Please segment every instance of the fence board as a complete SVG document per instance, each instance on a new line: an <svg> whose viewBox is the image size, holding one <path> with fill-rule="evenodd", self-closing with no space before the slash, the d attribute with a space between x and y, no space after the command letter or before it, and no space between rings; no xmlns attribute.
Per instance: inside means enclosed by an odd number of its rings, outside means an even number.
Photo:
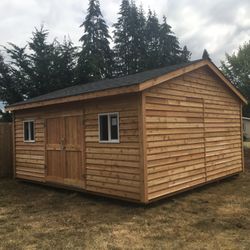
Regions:
<svg viewBox="0 0 250 250"><path fill-rule="evenodd" d="M0 123L0 177L8 177L12 176L13 172L12 155L12 124L10 123Z"/></svg>

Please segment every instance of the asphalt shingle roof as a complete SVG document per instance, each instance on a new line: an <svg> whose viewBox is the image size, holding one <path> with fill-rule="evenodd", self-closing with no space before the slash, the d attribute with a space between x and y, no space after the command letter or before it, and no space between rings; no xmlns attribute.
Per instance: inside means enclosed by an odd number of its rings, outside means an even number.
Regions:
<svg viewBox="0 0 250 250"><path fill-rule="evenodd" d="M201 61L201 60L197 60L185 63L175 65L156 69L142 72L122 77L110 79L106 79L79 85L77 85L54 91L47 94L42 95L20 102L10 105L10 107L13 106L30 103L49 100L59 98L80 95L86 93L88 93L116 88L134 85L145 82L146 81L174 71L181 68L192 64Z"/></svg>

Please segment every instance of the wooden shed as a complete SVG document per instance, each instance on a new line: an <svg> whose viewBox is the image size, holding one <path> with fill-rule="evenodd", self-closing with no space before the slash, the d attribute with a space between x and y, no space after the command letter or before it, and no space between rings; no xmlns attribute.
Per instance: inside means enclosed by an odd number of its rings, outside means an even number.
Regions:
<svg viewBox="0 0 250 250"><path fill-rule="evenodd" d="M115 79L109 79L63 89L19 103L9 106L8 110L13 112L14 123L15 177L19 179L34 181L51 185L56 185L137 202L145 203L223 178L240 173L244 170L242 139L242 105L247 102L240 92L225 77L213 63L208 60L198 60L192 62L139 73Z"/></svg>

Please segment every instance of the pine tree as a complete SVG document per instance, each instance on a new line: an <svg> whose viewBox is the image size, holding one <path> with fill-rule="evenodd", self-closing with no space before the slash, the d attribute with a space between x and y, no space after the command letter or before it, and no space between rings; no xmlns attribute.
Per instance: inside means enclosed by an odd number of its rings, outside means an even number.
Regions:
<svg viewBox="0 0 250 250"><path fill-rule="evenodd" d="M49 43L47 41L48 31L43 28L43 26L39 29L34 30L31 40L25 47L21 48L14 44L10 43L8 49L6 46L5 50L11 61L9 67L11 74L11 78L20 94L20 99L26 99L53 91L62 88L73 85L74 81L75 61L74 48L71 42L65 40L63 45L56 41ZM28 54L27 52L26 46L30 50ZM10 87L9 91L13 91Z"/></svg>
<svg viewBox="0 0 250 250"><path fill-rule="evenodd" d="M100 5L98 0L90 0L89 2L88 13L86 17L84 22L79 27L84 27L85 31L84 35L80 39L81 42L83 42L81 51L79 55L77 71L78 75L78 81L79 83L96 80L109 77L112 77L112 67L113 63L112 52L109 46L109 41L110 37L108 33L108 28L103 17L100 9Z"/></svg>
<svg viewBox="0 0 250 250"><path fill-rule="evenodd" d="M44 94L57 89L60 88L59 81L55 81L55 77L53 74L54 64L53 60L54 56L54 44L48 44L47 40L48 34L48 30L47 32L42 25L39 31L36 27L34 33L33 31L31 40L28 44L31 52L29 57L32 71L30 75L31 80L28 93L27 94L30 98L38 95Z"/></svg>
<svg viewBox="0 0 250 250"><path fill-rule="evenodd" d="M132 74L138 72L139 70L139 62L141 59L141 49L142 49L141 45L141 41L140 32L142 31L139 22L143 20L139 20L139 15L138 10L134 2L130 2L130 8L129 17L130 15L129 22L129 55L128 60L129 58L128 70L128 74Z"/></svg>
<svg viewBox="0 0 250 250"><path fill-rule="evenodd" d="M202 59L206 59L211 61L211 60L210 56L207 50L205 48L202 55Z"/></svg>
<svg viewBox="0 0 250 250"><path fill-rule="evenodd" d="M178 39L175 35L171 29L173 28L167 23L167 20L165 16L163 16L163 22L160 26L160 50L161 64L162 66L166 66L176 64L181 62L182 60L182 51L180 47Z"/></svg>
<svg viewBox="0 0 250 250"><path fill-rule="evenodd" d="M61 88L63 88L74 85L76 82L75 70L76 66L76 47L74 47L72 41L69 39L68 41L65 37L64 40L62 44L55 40L54 42L53 65L53 69L51 73L52 73L55 83L55 84Z"/></svg>
<svg viewBox="0 0 250 250"><path fill-rule="evenodd" d="M159 58L160 54L160 27L158 19L155 13L153 13L149 8L148 16L145 29L145 39L147 47L146 50L147 59L146 60L146 69L152 69L160 66Z"/></svg>
<svg viewBox="0 0 250 250"><path fill-rule="evenodd" d="M75 69L75 48L70 41L64 40L63 44L61 44L55 40L51 43L48 43L47 39L48 35L48 31L42 26L40 30L36 29L31 39L31 42L28 43L30 52L29 58L30 62L30 69L28 73L28 77L30 80L29 88L26 95L30 98L38 95L45 94L52 91L66 87L74 85L75 83L74 73Z"/></svg>
<svg viewBox="0 0 250 250"><path fill-rule="evenodd" d="M172 36L171 26L167 24L166 18L164 15L163 19L163 23L160 26L159 46L159 62L160 66L166 66L171 65L173 60L172 58L171 49L172 51L171 41L172 43L171 34Z"/></svg>
<svg viewBox="0 0 250 250"><path fill-rule="evenodd" d="M186 45L185 45L182 50L181 55L181 62L186 62L190 61L191 55L191 53L188 49Z"/></svg>
<svg viewBox="0 0 250 250"><path fill-rule="evenodd" d="M20 100L18 101L23 100L23 99L28 97L28 91L30 91L30 87L31 83L32 80L30 76L33 74L33 70L31 67L31 63L29 57L29 56L26 51L26 49L27 45L23 47L19 47L13 43L9 43L9 47L4 47L6 53L10 59L10 63L6 66L10 68L12 81L16 83L15 84L20 94Z"/></svg>
<svg viewBox="0 0 250 250"><path fill-rule="evenodd" d="M114 31L114 39L115 47L114 45L115 58L115 62L116 66L115 71L115 75L119 76L123 75L127 75L130 74L130 67L131 69L130 62L131 55L130 46L130 42L132 38L131 36L130 29L130 14L131 8L128 0L122 0L122 2L120 8L118 20L114 25L115 30Z"/></svg>
<svg viewBox="0 0 250 250"><path fill-rule="evenodd" d="M138 58L138 67L137 71L142 71L145 69L146 65L146 50L147 46L146 45L145 32L146 20L143 8L141 5L138 11L138 25L137 30L138 40L138 44L137 46L139 55Z"/></svg>
<svg viewBox="0 0 250 250"><path fill-rule="evenodd" d="M3 56L0 53L0 100L1 100L6 104L11 104L23 100L23 97L22 92L20 86L13 75L13 70L11 66L5 63Z"/></svg>

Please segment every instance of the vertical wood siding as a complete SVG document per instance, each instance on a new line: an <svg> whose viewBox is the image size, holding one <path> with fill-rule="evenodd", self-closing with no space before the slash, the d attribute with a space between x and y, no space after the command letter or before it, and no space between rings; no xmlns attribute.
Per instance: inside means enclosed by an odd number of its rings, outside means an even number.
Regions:
<svg viewBox="0 0 250 250"><path fill-rule="evenodd" d="M139 139L138 124L138 96L132 95L131 96L111 98L100 101L95 100L85 104L85 131L86 163L86 189L90 191L123 197L126 198L139 200L141 190L140 183L141 179ZM119 112L120 132L120 143L99 143L98 128L98 114L104 112L102 113L113 112Z"/></svg>
<svg viewBox="0 0 250 250"><path fill-rule="evenodd" d="M203 68L184 75L145 91L146 101L145 107L146 111L146 129L147 139L146 143L147 153L148 189L149 200L165 195L199 184L242 171L241 128L240 102L222 82L207 69Z"/></svg>
<svg viewBox="0 0 250 250"><path fill-rule="evenodd" d="M0 123L0 178L3 177L9 177L13 176L13 170L12 151L12 124L10 123Z"/></svg>

